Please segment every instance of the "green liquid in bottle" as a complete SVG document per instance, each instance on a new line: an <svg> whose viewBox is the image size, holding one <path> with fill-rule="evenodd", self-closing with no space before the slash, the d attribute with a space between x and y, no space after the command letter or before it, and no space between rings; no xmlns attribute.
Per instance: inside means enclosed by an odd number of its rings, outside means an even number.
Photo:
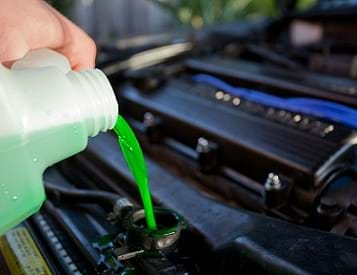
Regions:
<svg viewBox="0 0 357 275"><path fill-rule="evenodd" d="M128 124L122 116L118 116L118 118L114 128L114 132L115 132L118 138L118 142L125 159L138 185L141 197L143 202L146 220L149 230L156 230L157 228L151 199L151 195L149 187L147 169L145 160L140 146L132 130Z"/></svg>

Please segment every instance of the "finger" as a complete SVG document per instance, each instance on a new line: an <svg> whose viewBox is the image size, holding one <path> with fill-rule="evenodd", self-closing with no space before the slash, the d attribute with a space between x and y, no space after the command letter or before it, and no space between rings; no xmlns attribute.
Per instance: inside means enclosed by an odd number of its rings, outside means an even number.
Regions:
<svg viewBox="0 0 357 275"><path fill-rule="evenodd" d="M69 60L72 68L75 70L87 69L94 68L95 66L96 46L92 39L86 37L82 37L82 38L75 40L61 48L57 50L66 56ZM80 35L76 36L80 38Z"/></svg>
<svg viewBox="0 0 357 275"><path fill-rule="evenodd" d="M58 51L66 56L69 60L73 69L78 70L92 68L94 68L95 64L96 50L96 46L92 38L72 22L62 15L55 11L56 14L62 25L64 32L64 41L63 45L56 50Z"/></svg>
<svg viewBox="0 0 357 275"><path fill-rule="evenodd" d="M0 48L0 63L7 67L10 67L13 63L19 59L21 59L30 49L26 40L20 35L15 34L17 33L12 33L11 35L1 36L2 45Z"/></svg>
<svg viewBox="0 0 357 275"><path fill-rule="evenodd" d="M25 55L31 50L41 48L48 48L55 49L62 46L64 42L64 32L60 22L51 9L44 1L32 1L30 5L24 5L22 9L19 8L19 12L16 16L12 15L11 17L5 13L1 14L0 21L2 27L0 31L0 38L2 42L0 49L0 62L7 66L11 66L11 64ZM32 8L36 10L36 17L30 16ZM20 5L19 1L14 1L14 5Z"/></svg>

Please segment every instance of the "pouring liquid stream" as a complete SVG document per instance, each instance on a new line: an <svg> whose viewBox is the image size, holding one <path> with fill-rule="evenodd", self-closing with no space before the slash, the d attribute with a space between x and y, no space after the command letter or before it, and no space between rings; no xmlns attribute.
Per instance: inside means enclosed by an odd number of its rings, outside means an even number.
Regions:
<svg viewBox="0 0 357 275"><path fill-rule="evenodd" d="M147 225L149 230L156 230L157 228L156 222L153 209L150 190L149 185L147 168L145 160L140 146L136 137L131 128L122 116L118 116L118 118L114 127L114 131L118 138L118 142L125 159L138 186L143 203Z"/></svg>

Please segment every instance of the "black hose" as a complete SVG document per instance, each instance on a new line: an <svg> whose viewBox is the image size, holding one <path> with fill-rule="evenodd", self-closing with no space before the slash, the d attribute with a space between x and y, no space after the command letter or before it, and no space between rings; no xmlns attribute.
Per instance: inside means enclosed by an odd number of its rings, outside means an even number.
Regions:
<svg viewBox="0 0 357 275"><path fill-rule="evenodd" d="M46 182L45 185L46 192L49 196L54 195L57 202L66 203L64 202L71 203L91 203L108 204L112 207L121 196L113 193L102 191L87 190L81 189L62 187L52 183Z"/></svg>

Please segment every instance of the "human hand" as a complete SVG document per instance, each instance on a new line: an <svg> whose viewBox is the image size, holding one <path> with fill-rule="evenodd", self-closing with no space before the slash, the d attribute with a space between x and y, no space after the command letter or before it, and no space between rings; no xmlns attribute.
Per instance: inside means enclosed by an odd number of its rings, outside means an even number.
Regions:
<svg viewBox="0 0 357 275"><path fill-rule="evenodd" d="M55 50L64 55L68 58L73 69L78 70L88 68L93 68L95 64L96 46L93 40L82 30L72 22L49 5L44 0L0 0L0 62L6 66L10 66L15 61L21 58L32 49L49 48Z"/></svg>

